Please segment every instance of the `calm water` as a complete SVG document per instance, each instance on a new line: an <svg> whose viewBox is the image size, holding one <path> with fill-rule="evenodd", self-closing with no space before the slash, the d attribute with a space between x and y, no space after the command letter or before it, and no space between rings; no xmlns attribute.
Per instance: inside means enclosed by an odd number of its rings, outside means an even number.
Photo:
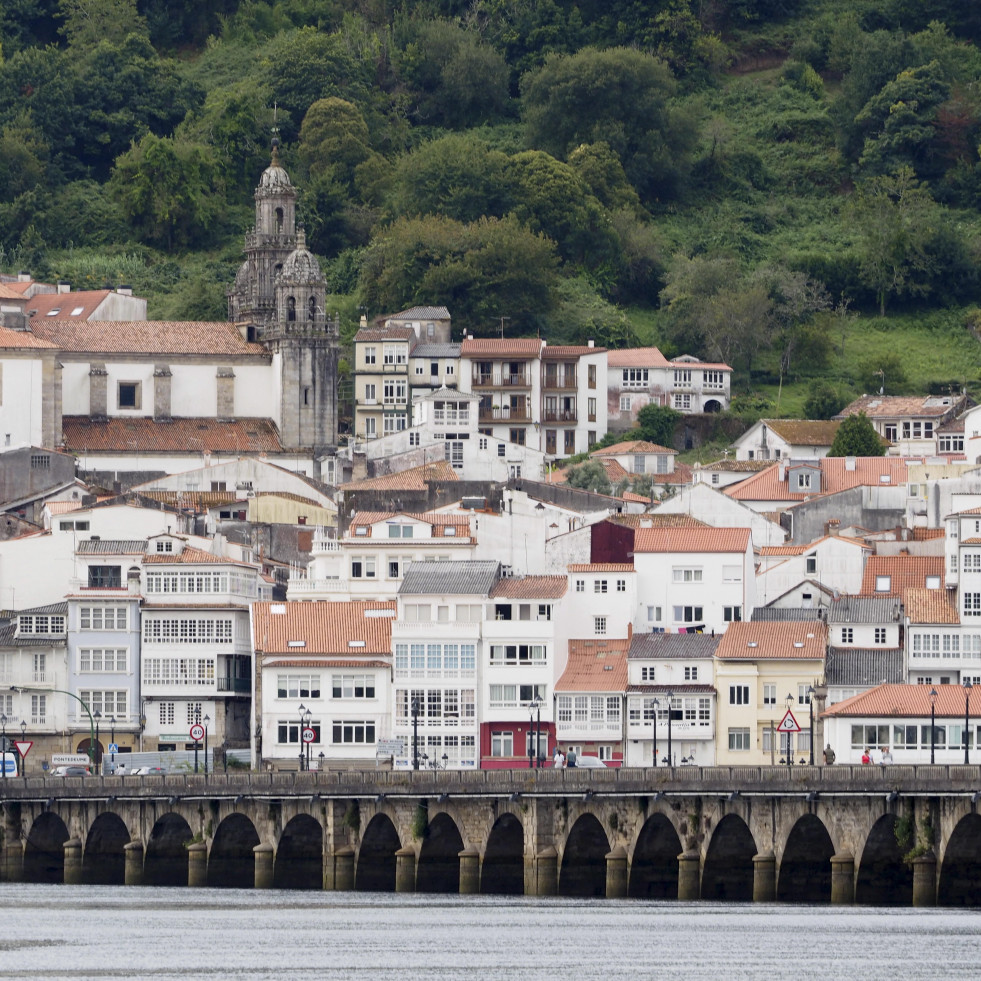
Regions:
<svg viewBox="0 0 981 981"><path fill-rule="evenodd" d="M981 911L719 905L581 900L240 891L2 884L0 894L0 979L274 979L278 981L337 978L371 981L479 978L483 981L519 981L599 979L754 979L781 981L804 978L910 981L981 977Z"/></svg>

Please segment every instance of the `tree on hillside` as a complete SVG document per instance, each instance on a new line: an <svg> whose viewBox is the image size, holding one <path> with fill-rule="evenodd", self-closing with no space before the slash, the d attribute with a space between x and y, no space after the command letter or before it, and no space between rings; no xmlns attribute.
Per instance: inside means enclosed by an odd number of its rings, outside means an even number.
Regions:
<svg viewBox="0 0 981 981"><path fill-rule="evenodd" d="M603 465L597 460L588 460L580 464L569 467L567 473L567 482L569 486L602 494L611 494L611 485Z"/></svg>
<svg viewBox="0 0 981 981"><path fill-rule="evenodd" d="M804 414L807 419L818 420L828 420L837 414L848 403L849 399L824 380L817 380L810 385L807 397L803 405Z"/></svg>
<svg viewBox="0 0 981 981"><path fill-rule="evenodd" d="M637 429L639 438L670 448L673 446L675 428L682 417L681 413L667 406L661 406L654 403L650 403L639 410L637 418Z"/></svg>
<svg viewBox="0 0 981 981"><path fill-rule="evenodd" d="M882 440L865 413L859 413L845 418L839 427L829 452L827 456L834 457L854 456L869 457L876 457L885 455L885 447Z"/></svg>

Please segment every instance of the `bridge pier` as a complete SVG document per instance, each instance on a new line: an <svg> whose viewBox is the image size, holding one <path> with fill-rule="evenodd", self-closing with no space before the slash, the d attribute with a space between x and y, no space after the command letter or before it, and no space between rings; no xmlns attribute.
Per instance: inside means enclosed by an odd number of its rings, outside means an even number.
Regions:
<svg viewBox="0 0 981 981"><path fill-rule="evenodd" d="M64 871L63 880L65 885L78 885L83 883L82 866L82 844L80 839L72 837L65 841L63 846L64 854Z"/></svg>
<svg viewBox="0 0 981 981"><path fill-rule="evenodd" d="M3 844L2 851L2 867L0 867L0 880L10 882L21 882L23 877L24 850L22 836L22 825L21 806L17 803L7 803L4 808Z"/></svg>
<svg viewBox="0 0 981 981"><path fill-rule="evenodd" d="M208 849L206 842L195 842L188 847L188 887L207 887L207 879Z"/></svg>
<svg viewBox="0 0 981 981"><path fill-rule="evenodd" d="M272 889L274 881L274 847L270 844L259 844L253 848L254 860L254 889Z"/></svg>
<svg viewBox="0 0 981 981"><path fill-rule="evenodd" d="M917 857L913 860L913 887L912 906L917 907L932 907L937 905L937 890L936 871L937 861L935 855L932 851Z"/></svg>
<svg viewBox="0 0 981 981"><path fill-rule="evenodd" d="M535 894L539 896L558 896L558 855L554 846L548 846L535 856Z"/></svg>
<svg viewBox="0 0 981 981"><path fill-rule="evenodd" d="M687 851L678 856L679 869L678 874L678 901L694 901L700 899L700 857L697 852Z"/></svg>
<svg viewBox="0 0 981 981"><path fill-rule="evenodd" d="M144 881L144 846L142 840L133 840L124 845L124 885L140 886Z"/></svg>
<svg viewBox="0 0 981 981"><path fill-rule="evenodd" d="M623 845L619 845L606 855L606 898L626 898L628 883L627 854Z"/></svg>
<svg viewBox="0 0 981 981"><path fill-rule="evenodd" d="M753 856L753 901L758 903L773 902L776 898L776 863L774 854L770 852L765 852Z"/></svg>
<svg viewBox="0 0 981 981"><path fill-rule="evenodd" d="M470 846L459 853L460 872L459 885L459 894L464 895L479 894L480 884L480 857L478 849L474 846Z"/></svg>
<svg viewBox="0 0 981 981"><path fill-rule="evenodd" d="M852 853L845 852L831 856L832 871L831 880L831 903L835 905L849 905L854 903L855 893L854 860Z"/></svg>
<svg viewBox="0 0 981 981"><path fill-rule="evenodd" d="M412 846L405 846L396 851L396 878L395 889L396 893L410 893L416 890L416 852Z"/></svg>
<svg viewBox="0 0 981 981"><path fill-rule="evenodd" d="M332 888L337 891L353 891L355 884L355 849L350 845L345 845L334 850L332 854L328 854L327 860L330 864L325 880L325 887ZM333 884L328 886L328 882Z"/></svg>

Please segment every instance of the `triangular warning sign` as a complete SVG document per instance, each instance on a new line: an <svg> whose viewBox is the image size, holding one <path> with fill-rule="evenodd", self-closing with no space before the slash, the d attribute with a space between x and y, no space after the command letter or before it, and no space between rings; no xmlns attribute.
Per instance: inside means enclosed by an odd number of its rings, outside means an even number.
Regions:
<svg viewBox="0 0 981 981"><path fill-rule="evenodd" d="M13 744L18 753L24 758L27 756L33 745L33 741L14 741Z"/></svg>
<svg viewBox="0 0 981 981"><path fill-rule="evenodd" d="M800 732L801 728L789 709L777 727L779 732Z"/></svg>

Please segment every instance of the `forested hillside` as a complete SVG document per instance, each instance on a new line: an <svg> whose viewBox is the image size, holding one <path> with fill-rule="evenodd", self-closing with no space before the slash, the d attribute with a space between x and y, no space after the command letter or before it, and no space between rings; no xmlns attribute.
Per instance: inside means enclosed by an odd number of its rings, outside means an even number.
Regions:
<svg viewBox="0 0 981 981"><path fill-rule="evenodd" d="M77 288L128 283L149 297L151 317L220 318L252 215L252 189L269 159L271 128L278 127L311 248L321 257L347 330L363 309L369 316L419 303L448 305L456 328L609 344L659 343L669 355L685 352L733 363L746 407L779 412L829 410L857 390L976 385L981 365L979 298L981 179L981 5L972 0L298 0L5 0L0 15L0 270L69 281Z"/></svg>

